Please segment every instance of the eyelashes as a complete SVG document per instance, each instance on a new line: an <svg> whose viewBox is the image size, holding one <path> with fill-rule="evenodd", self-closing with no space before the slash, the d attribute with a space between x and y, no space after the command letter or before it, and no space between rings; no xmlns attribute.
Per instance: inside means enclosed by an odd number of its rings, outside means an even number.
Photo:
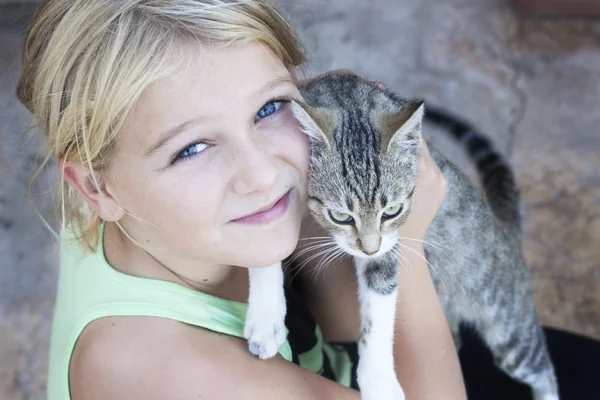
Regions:
<svg viewBox="0 0 600 400"><path fill-rule="evenodd" d="M193 157L198 154L199 154L207 148L210 146L204 143L200 142L191 145L186 148L177 155L177 159L184 159L188 158ZM196 151L191 151L196 148ZM199 150L197 149L200 148Z"/></svg>
<svg viewBox="0 0 600 400"><path fill-rule="evenodd" d="M288 99L272 99L265 104L258 112L255 117L255 123L270 116L278 112L291 101Z"/></svg>
<svg viewBox="0 0 600 400"><path fill-rule="evenodd" d="M254 118L254 123L259 123L260 121L269 119L277 115L289 107L292 99L288 97L281 97L279 98L273 98L268 101L259 109ZM177 153L170 162L169 165L173 165L179 162L188 160L200 155L212 146L202 141L198 141L188 145Z"/></svg>
<svg viewBox="0 0 600 400"><path fill-rule="evenodd" d="M172 159L169 164L173 165L181 161L188 160L195 157L199 155L207 149L210 145L200 141L194 143L187 146L176 154ZM191 150L200 148L200 150L193 151Z"/></svg>

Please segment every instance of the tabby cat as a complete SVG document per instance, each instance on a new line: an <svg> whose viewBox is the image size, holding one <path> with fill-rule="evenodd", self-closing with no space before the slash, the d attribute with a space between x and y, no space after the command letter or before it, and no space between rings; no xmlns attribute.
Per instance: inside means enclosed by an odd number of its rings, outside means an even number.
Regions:
<svg viewBox="0 0 600 400"><path fill-rule="evenodd" d="M305 103L293 103L293 112L311 143L311 169L309 175L309 208L314 218L333 238L337 246L353 258L358 282L361 326L357 377L363 400L399 400L405 397L394 370L393 339L399 245L403 224L410 212L417 176L424 106L422 102L404 100L353 75L325 76L301 90ZM511 377L530 386L535 400L555 400L559 399L556 379L532 297L528 269L521 250L521 223L519 195L511 169L503 158L492 147L490 142L467 124L442 112L428 110L426 119L446 127L463 143L481 175L483 194L429 142L432 155L448 182L448 191L423 243L431 274L448 321L458 344L458 324L467 322L478 331L492 351L497 365ZM280 263L268 268L250 271L250 294L246 330L250 351L264 359L273 356L285 338L283 280Z"/></svg>

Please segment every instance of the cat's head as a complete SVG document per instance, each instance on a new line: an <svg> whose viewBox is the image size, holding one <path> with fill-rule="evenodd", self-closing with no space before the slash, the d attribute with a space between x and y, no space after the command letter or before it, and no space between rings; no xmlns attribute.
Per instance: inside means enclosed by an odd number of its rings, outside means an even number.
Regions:
<svg viewBox="0 0 600 400"><path fill-rule="evenodd" d="M303 130L309 137L311 145L311 165L308 188L310 210L315 219L332 235L339 247L351 255L364 258L379 257L397 246L401 232L401 227L409 214L417 178L422 121L424 109L423 103L399 100L388 93L377 89L365 88L353 99L345 98L344 104L336 103L332 98L325 107L311 107L305 104L295 103L292 108Z"/></svg>

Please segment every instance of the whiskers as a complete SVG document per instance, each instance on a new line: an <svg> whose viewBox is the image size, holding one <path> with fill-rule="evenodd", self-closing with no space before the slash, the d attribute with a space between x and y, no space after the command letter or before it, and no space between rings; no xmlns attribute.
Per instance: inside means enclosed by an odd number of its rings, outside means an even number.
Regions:
<svg viewBox="0 0 600 400"><path fill-rule="evenodd" d="M435 242L423 240L412 238L400 236L400 239L409 240L423 243L424 245L428 245L435 248L440 251L446 256L450 259L452 259L452 258L448 252L452 253L455 251L448 247Z"/></svg>
<svg viewBox="0 0 600 400"><path fill-rule="evenodd" d="M284 266L292 271L291 280L295 279L299 274L308 268L316 281L320 274L327 268L334 263L338 262L345 257L352 257L337 245L336 241L331 236L316 236L300 239L301 244L297 247L296 252L285 261ZM410 260L410 256L416 256L424 261L428 266L431 272L439 282L445 289L449 289L449 282L456 288L462 288L461 283L454 280L452 274L446 273L440 273L432 263L419 252L412 247L401 242L402 240L418 242L437 250L438 255L442 255L450 263L456 264L452 256L455 251L447 246L427 240L424 240L401 236L401 240L392 247L388 254L393 257L397 261L398 265L410 274L413 267Z"/></svg>
<svg viewBox="0 0 600 400"><path fill-rule="evenodd" d="M401 261L406 261L411 268L410 262L402 252L402 250L406 250L422 259L430 268L433 273L435 273L438 279L443 286L447 288L447 286L442 276L428 260L422 255L417 251L411 247L398 242L398 245L393 248L393 250L399 261L404 267L404 263ZM411 270L405 267L409 272ZM406 237L402 239L407 239Z"/></svg>
<svg viewBox="0 0 600 400"><path fill-rule="evenodd" d="M406 271L410 274L410 269L411 271L412 266L409 259L402 253L399 244L397 244L390 250L390 254L391 252L395 258Z"/></svg>
<svg viewBox="0 0 600 400"><path fill-rule="evenodd" d="M291 279L295 279L298 274L314 260L319 262L311 269L314 274L314 279L317 279L318 275L333 262L343 257L346 253L338 247L335 241L332 237L308 237L299 240L310 242L302 244L297 247L298 252L284 262L285 269L291 266L294 273ZM295 261L303 257L307 257L299 264L295 266Z"/></svg>
<svg viewBox="0 0 600 400"><path fill-rule="evenodd" d="M291 257L287 262L291 264L292 263L305 254L311 252L315 250L321 249L324 247L329 247L335 245L335 243L333 239L329 237L317 237L313 238L304 238L299 240L313 240L313 242L307 243L297 246L298 252Z"/></svg>
<svg viewBox="0 0 600 400"><path fill-rule="evenodd" d="M432 264L424 257L421 254L411 247L400 243L399 245L423 259L427 263L431 270L436 276L444 288L448 289L447 281L449 280L454 289L458 289L464 292L464 289L462 284L455 275L459 269L457 268L451 273L440 274ZM435 249L447 259L443 260L458 267L458 264L453 256L455 250L451 248L429 240L424 240L401 236L400 237L401 240L405 240L419 242L426 246L429 246Z"/></svg>

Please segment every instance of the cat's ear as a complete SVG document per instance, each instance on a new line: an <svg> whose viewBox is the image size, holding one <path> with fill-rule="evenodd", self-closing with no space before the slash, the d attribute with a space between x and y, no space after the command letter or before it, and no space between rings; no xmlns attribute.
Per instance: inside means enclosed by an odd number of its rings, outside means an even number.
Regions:
<svg viewBox="0 0 600 400"><path fill-rule="evenodd" d="M293 114L300 124L302 131L310 137L312 141L323 145L330 149L330 142L333 138L334 122L334 118L330 111L324 108L315 108L303 103L292 101L291 104Z"/></svg>
<svg viewBox="0 0 600 400"><path fill-rule="evenodd" d="M420 143L422 131L422 125L424 114L424 101L416 101L408 103L398 111L386 113L381 116L380 123L382 131L382 149L389 151L393 145L401 147L418 147Z"/></svg>

